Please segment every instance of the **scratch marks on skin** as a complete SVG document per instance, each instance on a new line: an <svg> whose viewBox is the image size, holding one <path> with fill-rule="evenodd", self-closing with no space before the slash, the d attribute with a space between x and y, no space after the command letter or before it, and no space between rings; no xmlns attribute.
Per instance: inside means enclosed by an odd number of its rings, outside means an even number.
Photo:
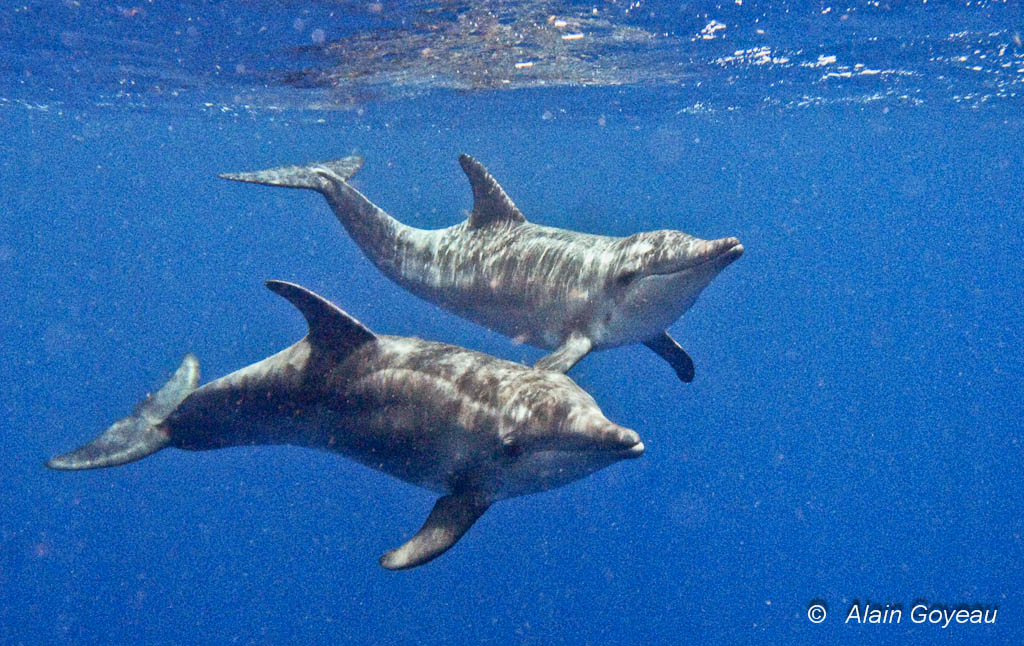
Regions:
<svg viewBox="0 0 1024 646"><path fill-rule="evenodd" d="M566 376L530 368L459 347L412 338L378 336L330 302L298 285L269 280L266 286L287 299L306 317L310 331L302 340L274 355L198 388L198 363L188 355L172 380L130 417L121 419L87 445L48 462L51 469L87 469L118 465L144 458L170 445L187 450L209 450L233 446L286 444L332 451L411 483L443 494L420 531L404 546L385 555L381 564L392 569L415 567L448 550L494 501L562 486L619 460L640 457L644 448L635 432L607 421L594 400Z"/></svg>
<svg viewBox="0 0 1024 646"><path fill-rule="evenodd" d="M594 287L616 262L618 239L582 234L525 223L499 224L472 230L464 223L446 229L434 231L406 230L399 235L400 243L389 247L395 250L390 278L419 296L477 320L508 335L542 347L553 347L560 343L570 321L581 316L594 296ZM546 338L539 331L554 326L559 328L553 338Z"/></svg>
<svg viewBox="0 0 1024 646"><path fill-rule="evenodd" d="M581 353L656 339L687 310L716 275L744 251L736 238L705 241L680 231L665 230L639 233L623 238L595 235L533 224L526 220L493 177L475 160L464 154L459 160L470 181L475 203L468 220L441 230L422 230L405 225L384 212L346 182L363 161L354 157L302 167L224 175L227 179L320 190L353 240L384 275L417 296L520 342L560 352L566 370L582 357L566 353L567 343L574 338L586 339L588 345Z"/></svg>
<svg viewBox="0 0 1024 646"><path fill-rule="evenodd" d="M654 231L623 238L580 233L525 222L502 223L474 229L465 222L446 229L432 231L406 228L398 232L396 242L381 241L367 252L370 257L383 257L379 265L388 277L415 294L518 340L547 349L559 346L572 331L591 325L600 326L601 310L615 308L623 287L615 282L618 277L674 272L711 253L707 242L677 231ZM617 344L614 338L607 345Z"/></svg>

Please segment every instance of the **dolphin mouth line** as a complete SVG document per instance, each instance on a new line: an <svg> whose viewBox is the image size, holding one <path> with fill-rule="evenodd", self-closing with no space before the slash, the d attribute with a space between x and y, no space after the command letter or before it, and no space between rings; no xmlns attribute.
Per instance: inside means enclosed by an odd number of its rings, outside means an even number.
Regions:
<svg viewBox="0 0 1024 646"><path fill-rule="evenodd" d="M626 459L639 457L644 454L645 448L643 441L637 443L627 447L611 449L599 447L573 448L553 449L548 450L561 453L567 453L579 455L598 455L610 453L620 456Z"/></svg>
<svg viewBox="0 0 1024 646"><path fill-rule="evenodd" d="M625 458L637 458L644 454L645 448L644 443L641 441L629 447L623 449L617 452Z"/></svg>

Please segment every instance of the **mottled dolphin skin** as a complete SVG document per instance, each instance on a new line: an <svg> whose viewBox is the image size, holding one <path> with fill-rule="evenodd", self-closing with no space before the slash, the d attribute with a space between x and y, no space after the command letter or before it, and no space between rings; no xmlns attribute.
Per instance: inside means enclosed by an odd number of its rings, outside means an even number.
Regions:
<svg viewBox="0 0 1024 646"><path fill-rule="evenodd" d="M645 448L636 432L607 421L594 400L565 375L528 367L455 346L412 338L376 335L328 301L296 284L269 280L267 287L289 300L307 319L310 333L296 344L263 360L199 387L199 363L189 354L167 384L89 444L47 462L52 469L73 470L109 467L138 460L166 447L205 450L244 445L286 444L339 453L370 467L441 494L423 527L407 543L381 557L380 564L387 569L408 569L432 560L453 546L494 501L560 487L622 459L639 457Z"/></svg>
<svg viewBox="0 0 1024 646"><path fill-rule="evenodd" d="M643 342L673 367L682 381L693 381L693 360L666 331L690 306L719 272L744 252L737 237L705 241L680 231L665 230L639 233L623 238L587 234L529 223L484 166L466 154L458 159L472 186L474 202L472 214L463 223L440 230L416 229L395 220L346 182L363 164L360 157L245 173L223 174L219 177L244 182L316 190L324 195L338 219L368 258L389 278L419 297L519 341L554 351L541 359L536 366L565 373L590 351Z"/></svg>

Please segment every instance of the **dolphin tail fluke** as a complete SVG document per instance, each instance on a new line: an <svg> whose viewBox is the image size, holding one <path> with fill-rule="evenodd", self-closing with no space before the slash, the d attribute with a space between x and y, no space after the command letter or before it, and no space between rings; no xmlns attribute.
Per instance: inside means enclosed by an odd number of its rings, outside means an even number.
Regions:
<svg viewBox="0 0 1024 646"><path fill-rule="evenodd" d="M453 546L490 506L490 502L477 493L464 493L444 496L439 498L421 529L405 544L383 555L380 559L380 566L392 570L407 569L421 565L438 557Z"/></svg>
<svg viewBox="0 0 1024 646"><path fill-rule="evenodd" d="M323 195L339 221L372 261L390 277L397 280L394 274L388 272L399 252L400 246L397 240L398 233L407 228L374 204L347 182L359 169L364 161L355 155L338 160L300 165L285 166L253 172L220 174L220 178L264 185L315 190Z"/></svg>
<svg viewBox="0 0 1024 646"><path fill-rule="evenodd" d="M46 463L49 468L60 470L76 470L100 468L121 465L141 459L158 451L170 443L170 436L160 425L199 384L199 364L195 356L188 354L170 380L157 392L141 402L132 415L116 422L90 443L76 450L53 458Z"/></svg>
<svg viewBox="0 0 1024 646"><path fill-rule="evenodd" d="M351 156L339 160L299 165L284 166L260 171L237 173L226 173L218 175L223 179L274 186L311 189L321 191L325 188L324 180L329 179L344 182L351 178L362 166L363 160L357 156Z"/></svg>

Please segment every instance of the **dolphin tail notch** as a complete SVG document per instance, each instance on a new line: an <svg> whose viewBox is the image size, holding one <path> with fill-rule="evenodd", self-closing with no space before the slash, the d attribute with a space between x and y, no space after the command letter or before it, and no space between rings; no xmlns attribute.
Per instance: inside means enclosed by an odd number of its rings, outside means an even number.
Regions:
<svg viewBox="0 0 1024 646"><path fill-rule="evenodd" d="M195 355L187 354L176 372L159 391L143 400L136 408L132 415L117 421L93 441L73 451L53 458L46 463L47 467L58 470L81 470L116 466L139 460L152 454L167 446L171 440L169 434L159 426L198 386L199 376L199 365Z"/></svg>
<svg viewBox="0 0 1024 646"><path fill-rule="evenodd" d="M361 167L364 160L356 155L337 160L300 165L283 166L265 170L249 172L219 174L220 178L236 181L293 188L303 188L323 191L325 176L337 181L348 181Z"/></svg>

